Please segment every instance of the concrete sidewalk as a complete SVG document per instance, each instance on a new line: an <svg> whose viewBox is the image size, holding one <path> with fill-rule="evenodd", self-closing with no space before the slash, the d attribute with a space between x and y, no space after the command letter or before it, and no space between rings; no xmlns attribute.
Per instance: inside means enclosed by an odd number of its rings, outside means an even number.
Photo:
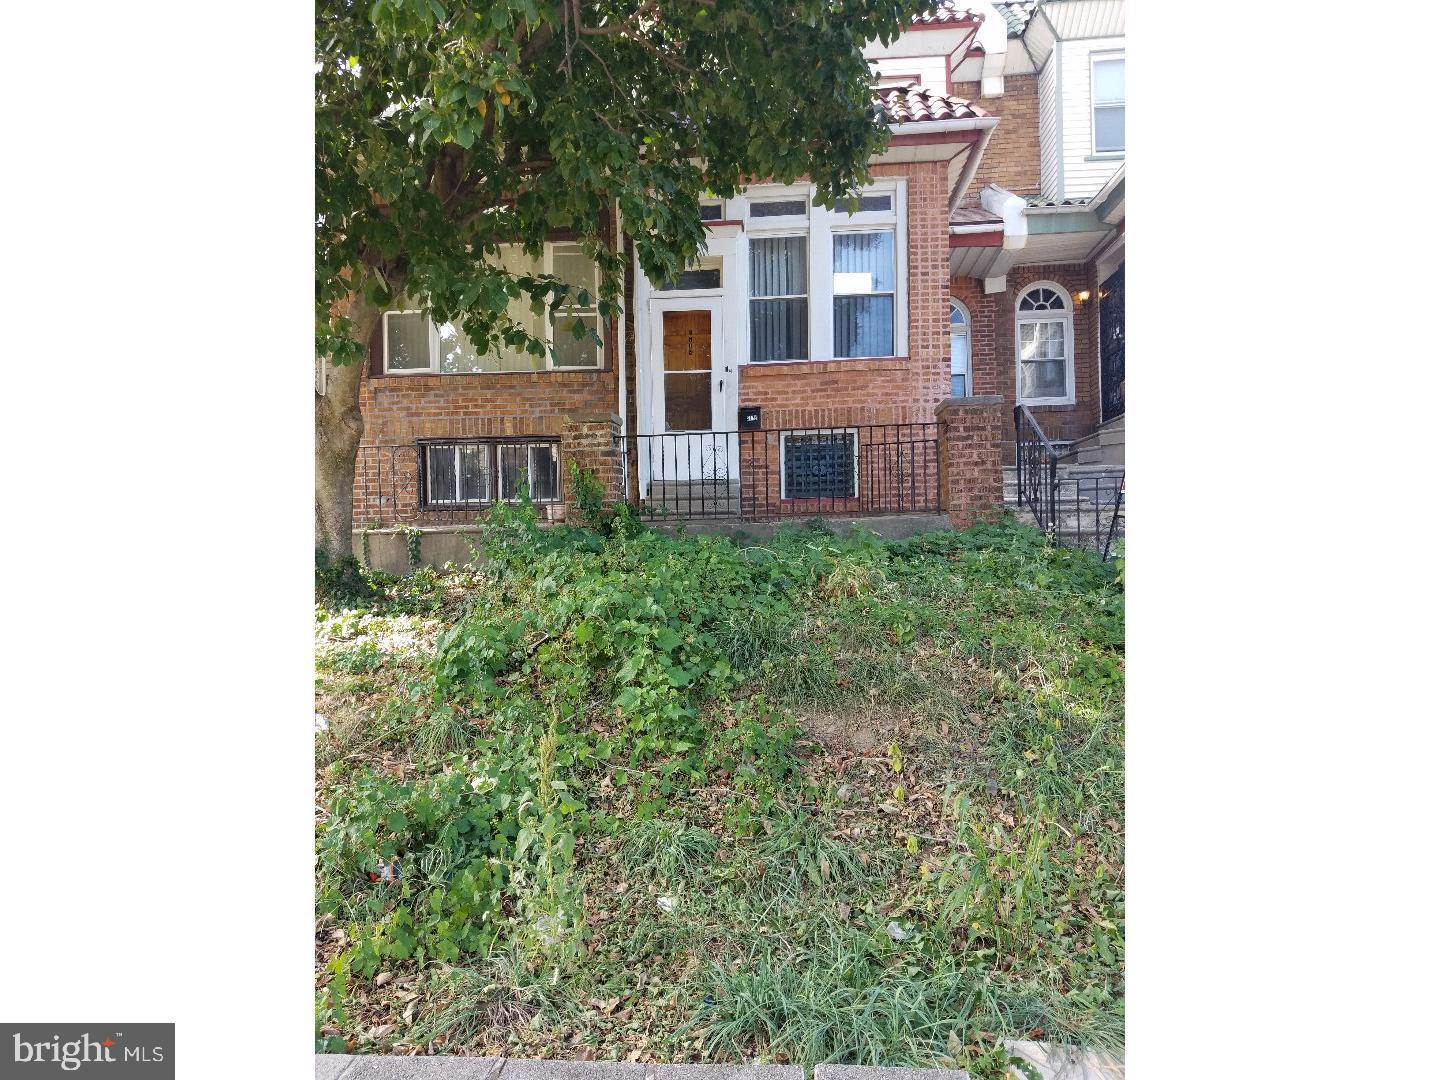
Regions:
<svg viewBox="0 0 1440 1080"><path fill-rule="evenodd" d="M315 1080L573 1080L968 1080L964 1070L874 1067L849 1065L816 1065L810 1078L801 1066L777 1065L712 1065L704 1064L650 1065L603 1061L546 1061L454 1056L316 1055ZM1044 1080L1123 1080L1123 1065L1099 1054L1032 1042L1007 1042L1010 1052L1032 1064ZM1012 1075L1024 1080L1023 1076L1012 1068Z"/></svg>

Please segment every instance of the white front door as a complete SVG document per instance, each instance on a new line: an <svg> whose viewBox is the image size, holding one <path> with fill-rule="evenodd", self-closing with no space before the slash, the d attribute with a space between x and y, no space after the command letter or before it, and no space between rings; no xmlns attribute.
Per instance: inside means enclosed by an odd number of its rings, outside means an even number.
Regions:
<svg viewBox="0 0 1440 1080"><path fill-rule="evenodd" d="M735 433L738 405L738 373L726 347L720 297L669 297L650 300L650 369L652 373L649 422L643 428L653 435L640 450L642 477L665 482L711 481L738 482L738 439Z"/></svg>

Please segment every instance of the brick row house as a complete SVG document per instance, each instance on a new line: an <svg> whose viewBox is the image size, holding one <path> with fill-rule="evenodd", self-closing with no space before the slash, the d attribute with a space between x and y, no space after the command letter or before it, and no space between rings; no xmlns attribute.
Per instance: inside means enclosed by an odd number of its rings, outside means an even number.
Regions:
<svg viewBox="0 0 1440 1080"><path fill-rule="evenodd" d="M595 473L611 494L664 514L761 520L790 515L941 512L963 525L1000 502L1002 465L1013 452L1012 407L1024 403L1056 445L1080 444L1123 413L1123 2L1054 0L1037 3L938 5L892 43L867 50L891 138L853 212L816 206L808 183L751 185L733 199L704 201L696 209L708 232L704 254L675 281L653 282L637 267L623 220L611 223L618 250L630 253L622 318L603 321L595 310L567 314L599 332L600 344L560 333L519 305L512 314L553 346L543 358L521 352L479 355L453 326L437 326L421 311L388 311L377 328L360 397L366 426L356 476L355 528L458 523L523 489L554 519L573 498L570 462ZM595 284L597 271L574 244L557 235L535 267L575 284ZM1118 318L1118 363L1101 364L1101 331L1113 335Z"/></svg>

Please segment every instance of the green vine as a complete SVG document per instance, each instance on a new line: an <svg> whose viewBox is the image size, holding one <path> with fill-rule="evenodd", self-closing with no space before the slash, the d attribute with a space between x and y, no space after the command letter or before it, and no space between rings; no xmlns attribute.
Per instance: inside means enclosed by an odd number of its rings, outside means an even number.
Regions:
<svg viewBox="0 0 1440 1080"><path fill-rule="evenodd" d="M421 542L423 534L421 529L411 524L399 527L405 538L409 565L412 570L418 568L421 564Z"/></svg>
<svg viewBox="0 0 1440 1080"><path fill-rule="evenodd" d="M367 570L373 569L373 563L371 551L371 535L379 526L377 522L371 522L365 526L362 532L362 543L361 562L363 567Z"/></svg>

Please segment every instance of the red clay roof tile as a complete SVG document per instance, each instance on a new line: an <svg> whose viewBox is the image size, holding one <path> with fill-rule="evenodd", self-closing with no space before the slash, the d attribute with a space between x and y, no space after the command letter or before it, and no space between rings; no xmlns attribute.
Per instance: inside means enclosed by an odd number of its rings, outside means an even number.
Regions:
<svg viewBox="0 0 1440 1080"><path fill-rule="evenodd" d="M986 111L964 99L925 90L915 85L904 87L881 87L876 90L877 100L890 123L898 125L989 116Z"/></svg>

